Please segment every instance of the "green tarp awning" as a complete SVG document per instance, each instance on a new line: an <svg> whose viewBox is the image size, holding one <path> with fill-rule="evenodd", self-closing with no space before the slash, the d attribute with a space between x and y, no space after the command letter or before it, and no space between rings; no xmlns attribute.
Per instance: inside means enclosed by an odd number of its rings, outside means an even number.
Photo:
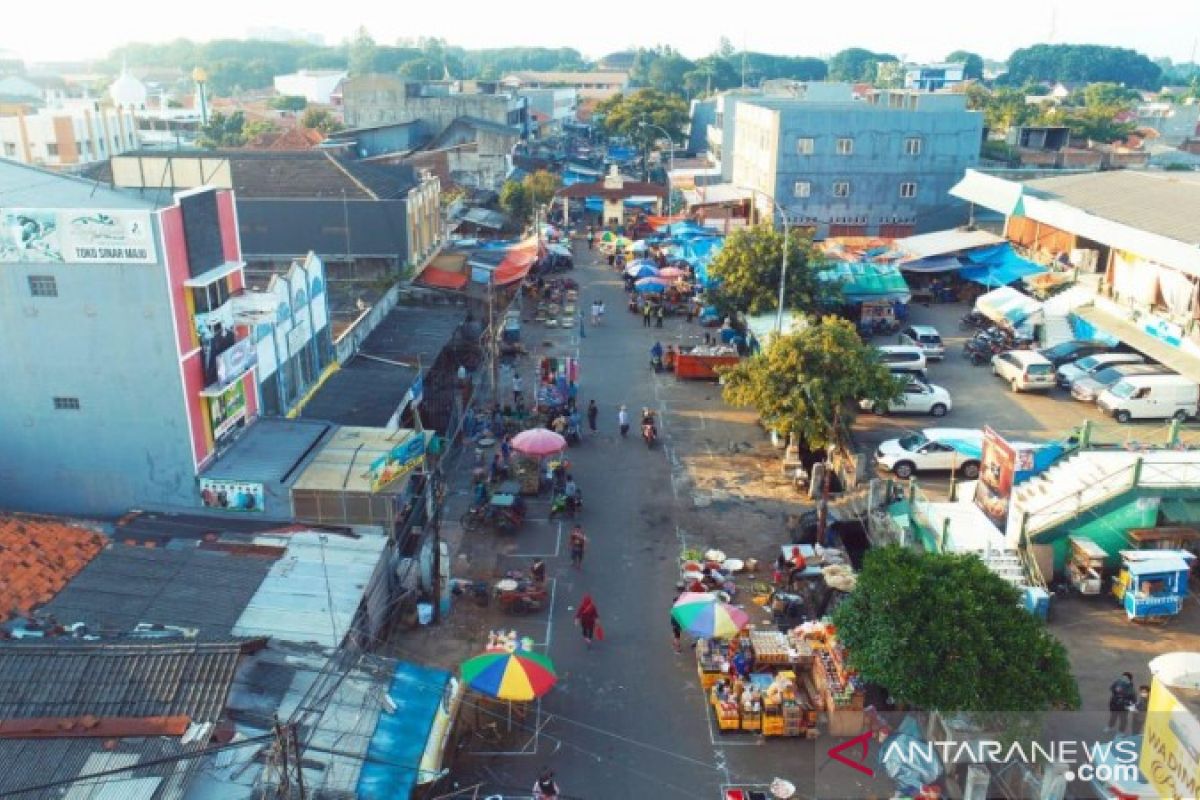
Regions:
<svg viewBox="0 0 1200 800"><path fill-rule="evenodd" d="M898 267L888 264L837 262L829 265L817 275L821 281L839 284L843 300L848 303L859 303L875 301L898 301L906 303L911 299L909 288Z"/></svg>

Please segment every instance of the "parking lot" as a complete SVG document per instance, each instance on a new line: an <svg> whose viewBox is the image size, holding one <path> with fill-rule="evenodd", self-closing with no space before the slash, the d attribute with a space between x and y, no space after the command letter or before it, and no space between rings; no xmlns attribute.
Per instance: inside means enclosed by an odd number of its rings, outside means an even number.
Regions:
<svg viewBox="0 0 1200 800"><path fill-rule="evenodd" d="M1161 442L1169 425L1167 421L1132 422L1119 427L1094 405L1075 401L1065 390L1013 393L1001 379L993 376L989 365L973 366L962 354L962 345L973 332L960 330L959 320L970 309L966 304L911 305L908 324L933 326L939 331L946 346L945 360L929 362L928 381L949 390L954 407L945 417L935 418L925 415L896 413L881 417L866 411L861 413L854 427L855 437L861 451L873 453L880 442L926 427L979 428L988 425L1006 438L1030 441L1052 441L1064 438L1087 419L1102 424L1105 436L1110 440L1115 436L1126 442L1149 440ZM944 494L949 483L947 474L918 475L922 488ZM874 343L879 345L895 343L895 337L876 337Z"/></svg>

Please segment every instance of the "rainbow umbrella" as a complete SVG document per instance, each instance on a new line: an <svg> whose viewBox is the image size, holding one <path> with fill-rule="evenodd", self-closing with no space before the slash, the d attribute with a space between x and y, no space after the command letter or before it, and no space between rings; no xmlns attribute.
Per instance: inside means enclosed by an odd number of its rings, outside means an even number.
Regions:
<svg viewBox="0 0 1200 800"><path fill-rule="evenodd" d="M748 615L736 607L720 602L714 595L706 593L684 592L672 607L672 617L686 630L697 637L722 639L734 637L749 621Z"/></svg>
<svg viewBox="0 0 1200 800"><path fill-rule="evenodd" d="M501 700L516 701L529 701L545 695L557 681L554 665L547 656L526 651L506 652L491 652L472 658L461 665L461 674L467 688Z"/></svg>

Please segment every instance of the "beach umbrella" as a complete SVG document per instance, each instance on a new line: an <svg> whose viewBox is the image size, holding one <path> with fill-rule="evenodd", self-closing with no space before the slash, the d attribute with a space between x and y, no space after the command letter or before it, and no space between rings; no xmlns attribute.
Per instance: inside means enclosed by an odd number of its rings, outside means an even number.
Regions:
<svg viewBox="0 0 1200 800"><path fill-rule="evenodd" d="M685 592L676 600L671 612L673 618L687 631L696 636L706 638L730 638L736 635L749 621L748 615L736 607L720 602L714 595L706 593Z"/></svg>
<svg viewBox="0 0 1200 800"><path fill-rule="evenodd" d="M512 441L513 449L523 454L541 457L556 454L566 449L567 442L561 435L544 428L532 428L516 435Z"/></svg>
<svg viewBox="0 0 1200 800"><path fill-rule="evenodd" d="M626 266L625 273L636 278L641 278L654 277L658 275L658 270L651 262L642 260L632 262Z"/></svg>
<svg viewBox="0 0 1200 800"><path fill-rule="evenodd" d="M549 658L542 654L525 651L509 652L488 652L461 664L461 676L467 688L497 699L511 701L531 701L546 694L556 684L557 678L554 665Z"/></svg>
<svg viewBox="0 0 1200 800"><path fill-rule="evenodd" d="M658 276L662 278L686 278L689 273L684 269L678 267L668 266L658 271Z"/></svg>
<svg viewBox="0 0 1200 800"><path fill-rule="evenodd" d="M640 279L635 282L635 286L639 288L652 286L656 288L664 288L672 282L668 279L656 276L654 277L648 277Z"/></svg>

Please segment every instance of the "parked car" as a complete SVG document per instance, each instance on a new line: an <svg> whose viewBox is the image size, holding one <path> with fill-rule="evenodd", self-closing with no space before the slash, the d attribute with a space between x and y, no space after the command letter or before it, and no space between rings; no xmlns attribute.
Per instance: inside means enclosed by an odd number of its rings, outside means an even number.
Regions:
<svg viewBox="0 0 1200 800"><path fill-rule="evenodd" d="M1114 351L1113 347L1103 342L1092 340L1069 340L1040 350L1039 353L1057 368L1065 364L1091 355Z"/></svg>
<svg viewBox="0 0 1200 800"><path fill-rule="evenodd" d="M1141 375L1173 374L1168 368L1155 364L1131 364L1108 367L1098 371L1089 376L1078 379L1072 384L1071 393L1074 399L1084 402L1095 402L1104 391L1126 377Z"/></svg>
<svg viewBox="0 0 1200 800"><path fill-rule="evenodd" d="M943 417L952 407L951 395L947 389L919 379L910 378L905 385L902 396L896 401L888 405L875 403L867 399L860 401L860 408L882 415L890 412L905 413L928 414L935 417Z"/></svg>
<svg viewBox="0 0 1200 800"><path fill-rule="evenodd" d="M1060 366L1056 372L1056 381L1059 387L1069 390L1074 381L1109 367L1124 364L1140 364L1145 362L1144 357L1136 353L1120 353L1115 352L1095 354Z"/></svg>
<svg viewBox="0 0 1200 800"><path fill-rule="evenodd" d="M880 444L875 455L877 466L903 479L907 479L917 472L958 470L964 478L974 480L979 474L983 432L977 429L937 428L928 428L903 437L886 441Z"/></svg>
<svg viewBox="0 0 1200 800"><path fill-rule="evenodd" d="M914 346L921 348L927 360L940 360L944 358L945 352L945 345L935 327L915 325L904 328L899 335L898 340L901 345Z"/></svg>
<svg viewBox="0 0 1200 800"><path fill-rule="evenodd" d="M1173 419L1182 421L1195 416L1200 408L1200 384L1180 375L1143 375L1126 377L1102 393L1096 402L1100 409L1122 423L1135 419Z"/></svg>
<svg viewBox="0 0 1200 800"><path fill-rule="evenodd" d="M894 372L919 372L923 373L927 366L925 353L921 347L906 345L884 345L876 348L879 355L880 362Z"/></svg>
<svg viewBox="0 0 1200 800"><path fill-rule="evenodd" d="M1014 350L992 356L992 373L1008 382L1013 392L1049 389L1054 386L1055 378L1053 363L1035 351Z"/></svg>

